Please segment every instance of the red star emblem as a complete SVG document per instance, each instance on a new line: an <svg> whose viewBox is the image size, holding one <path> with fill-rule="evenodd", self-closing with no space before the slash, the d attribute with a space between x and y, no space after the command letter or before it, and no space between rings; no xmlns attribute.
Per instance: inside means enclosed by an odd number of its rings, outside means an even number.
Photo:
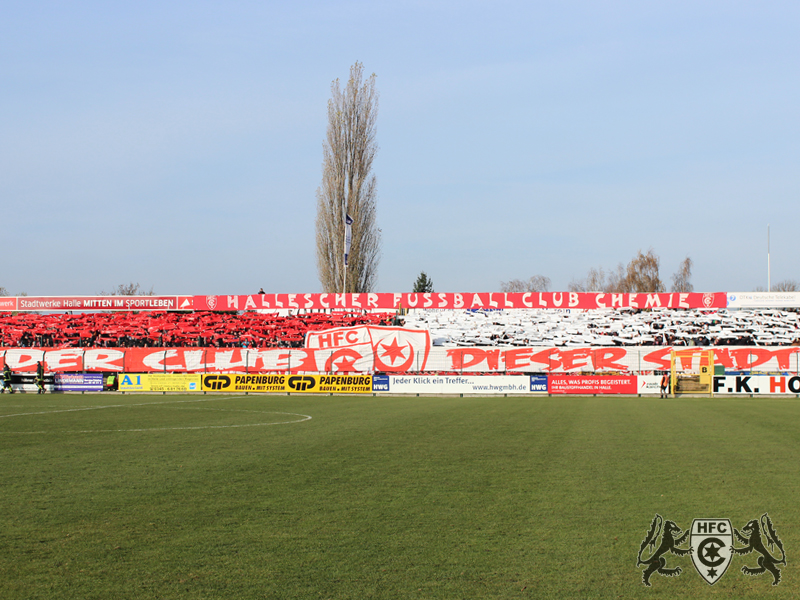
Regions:
<svg viewBox="0 0 800 600"><path fill-rule="evenodd" d="M350 358L342 357L338 362L334 363L336 367L338 372L352 372L356 371L355 364L355 358Z"/></svg>
<svg viewBox="0 0 800 600"><path fill-rule="evenodd" d="M382 355L384 358L388 356L390 360L390 363L393 367L395 358L404 359L403 347L398 344L395 337L390 345L380 344L384 351Z"/></svg>

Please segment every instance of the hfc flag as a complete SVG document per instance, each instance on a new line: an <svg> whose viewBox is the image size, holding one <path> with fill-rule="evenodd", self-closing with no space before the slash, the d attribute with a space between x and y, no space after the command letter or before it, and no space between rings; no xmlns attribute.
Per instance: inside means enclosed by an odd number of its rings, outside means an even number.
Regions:
<svg viewBox="0 0 800 600"><path fill-rule="evenodd" d="M344 263L346 267L348 263L348 256L350 251L352 238L352 227L353 219L346 213L345 224L345 240Z"/></svg>

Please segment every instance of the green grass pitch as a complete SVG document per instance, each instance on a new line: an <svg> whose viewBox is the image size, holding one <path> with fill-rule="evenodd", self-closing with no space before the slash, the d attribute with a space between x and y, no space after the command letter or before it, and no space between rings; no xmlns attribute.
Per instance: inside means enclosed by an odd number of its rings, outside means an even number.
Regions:
<svg viewBox="0 0 800 600"><path fill-rule="evenodd" d="M800 405L795 399L668 399L613 397L377 397L113 395L26 395L0 396L0 594L4 599L342 598L797 598L800 594ZM668 567L682 566L680 577L652 576L652 588L643 587L636 554L656 512L688 529L693 518L730 518L737 528L768 511L788 556L779 587L772 588L770 574L746 578L740 567L757 565L757 554L735 558L726 575L712 588L697 575L689 557L668 556Z"/></svg>

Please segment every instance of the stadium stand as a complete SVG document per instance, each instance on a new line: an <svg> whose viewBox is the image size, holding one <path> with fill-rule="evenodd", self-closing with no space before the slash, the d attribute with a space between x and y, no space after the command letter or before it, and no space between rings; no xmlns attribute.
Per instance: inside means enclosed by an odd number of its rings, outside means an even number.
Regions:
<svg viewBox="0 0 800 600"><path fill-rule="evenodd" d="M569 311L533 309L481 310L472 311L411 309L405 315L404 327L429 330L434 346L452 347L467 346L525 347L538 346L783 346L800 344L800 322L798 313L778 310L654 310L608 309ZM0 313L0 343L4 347L68 348L73 347L302 347L306 332L365 324L388 325L396 322L394 313L315 312L286 316L251 312L240 313L181 312L113 312L72 314Z"/></svg>
<svg viewBox="0 0 800 600"><path fill-rule="evenodd" d="M628 309L608 309L563 311L542 309L509 309L505 310L448 311L410 310L405 317L405 327L429 330L434 346L454 347L459 346L676 346L779 346L800 344L800 324L798 313L779 310L681 310L659 309L643 311Z"/></svg>
<svg viewBox="0 0 800 600"><path fill-rule="evenodd" d="M367 324L379 325L392 323L394 313L309 313L288 317L254 312L236 313L197 312L193 313L132 312L72 314L0 313L0 338L3 347L32 347L55 348L90 347L301 347L308 331Z"/></svg>

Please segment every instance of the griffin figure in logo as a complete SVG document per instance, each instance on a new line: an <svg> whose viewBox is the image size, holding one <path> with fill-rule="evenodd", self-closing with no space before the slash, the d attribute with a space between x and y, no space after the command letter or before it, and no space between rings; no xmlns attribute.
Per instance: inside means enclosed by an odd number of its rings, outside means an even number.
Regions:
<svg viewBox="0 0 800 600"><path fill-rule="evenodd" d="M643 541L640 548L637 561L637 567L641 565L648 565L642 574L642 581L645 586L651 587L650 578L655 571L663 576L678 576L682 571L681 567L667 568L665 554L670 553L680 556L688 555L693 549L681 549L677 547L684 543L690 534L690 530L683 531L671 520L664 521L660 515L656 513L646 537ZM655 547L656 541L661 534L661 540L658 547L646 561L642 559L643 552L649 546L651 550Z"/></svg>
<svg viewBox="0 0 800 600"><path fill-rule="evenodd" d="M732 552L739 555L744 555L756 550L761 555L758 559L758 567L743 566L741 570L745 575L756 576L769 571L773 576L773 586L780 584L781 572L778 568L779 564L786 565L786 556L781 542L767 513L764 513L759 520L750 520L742 529L742 534L735 528L734 533L739 542L746 545L742 548L731 547ZM762 537L762 532L771 551L775 545L781 551L781 560L776 559L765 546Z"/></svg>

